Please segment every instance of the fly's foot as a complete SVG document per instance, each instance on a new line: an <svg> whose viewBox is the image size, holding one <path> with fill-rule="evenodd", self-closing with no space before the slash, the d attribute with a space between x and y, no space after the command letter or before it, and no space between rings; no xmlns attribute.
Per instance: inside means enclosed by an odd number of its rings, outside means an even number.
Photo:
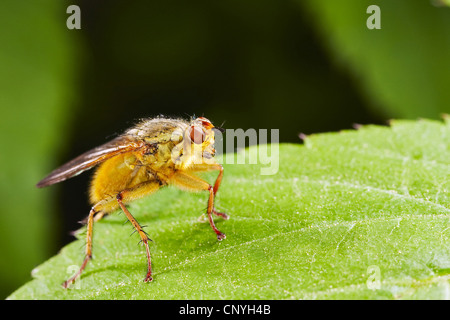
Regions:
<svg viewBox="0 0 450 320"><path fill-rule="evenodd" d="M152 282L153 280L152 276L150 275L152 274L147 274L147 275L144 280L144 282Z"/></svg>
<svg viewBox="0 0 450 320"><path fill-rule="evenodd" d="M226 238L226 235L224 233L220 232L218 234L217 232L217 237L218 241L221 241Z"/></svg>
<svg viewBox="0 0 450 320"><path fill-rule="evenodd" d="M221 212L217 212L214 208L213 213L217 216L219 216L223 218L224 220L228 220L229 218L229 216L225 213Z"/></svg>
<svg viewBox="0 0 450 320"><path fill-rule="evenodd" d="M65 289L68 289L74 282L75 281L70 279L65 281L62 283L62 287Z"/></svg>

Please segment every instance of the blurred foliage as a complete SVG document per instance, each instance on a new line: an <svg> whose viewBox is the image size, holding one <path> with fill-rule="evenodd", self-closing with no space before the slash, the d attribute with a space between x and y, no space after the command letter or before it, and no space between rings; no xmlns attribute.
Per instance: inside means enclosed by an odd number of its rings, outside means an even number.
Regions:
<svg viewBox="0 0 450 320"><path fill-rule="evenodd" d="M60 151L64 128L70 115L70 91L68 87L73 76L75 63L71 60L74 43L65 33L68 29L59 27L65 24L64 16L57 16L58 10L65 10L62 3L58 1L21 1L9 0L0 2L0 38L1 42L0 59L0 106L1 110L0 125L0 191L2 198L0 205L0 243L1 247L0 272L0 296L4 297L20 284L31 278L30 271L58 248L54 242L56 238L55 205L51 201L50 190L40 191L35 188L35 184L56 162L56 156Z"/></svg>
<svg viewBox="0 0 450 320"><path fill-rule="evenodd" d="M103 142L105 136L122 130L129 126L136 117L152 116L160 113L179 116L197 114L203 114L218 124L224 122L228 128L281 128L281 141L298 141L298 132L307 133L336 130L351 126L353 122L373 122L374 116L367 113L363 102L349 76L335 68L329 61L314 35L313 27L305 21L300 7L293 1L237 1L215 2L197 1L183 2L179 1L163 2L138 0L133 2L113 1L88 1L78 1L82 10L84 35L86 39L89 58L83 72L85 81L80 106L84 111L76 121L92 127L88 132L76 132L92 140L91 144ZM83 144L79 151L85 147L86 142L77 135L75 143Z"/></svg>
<svg viewBox="0 0 450 320"><path fill-rule="evenodd" d="M432 0L432 3L437 6L450 6L450 0Z"/></svg>
<svg viewBox="0 0 450 320"><path fill-rule="evenodd" d="M31 2L5 0L0 3L0 33L1 130L2 134L0 164L7 169L0 173L2 193L6 195L1 203L0 234L1 251L4 255L0 267L3 295L28 277L30 268L72 239L69 234L89 212L86 191L90 174L85 174L47 190L35 190L34 184L54 167L103 142L132 125L136 119L161 114L179 116L204 115L225 128L279 128L281 142L299 142L298 134L342 130L358 123L384 124L389 117L413 118L420 117L438 118L441 112L450 112L447 102L450 93L446 88L448 81L449 31L449 8L433 6L440 1L379 1L345 0L341 1L311 0L188 1L56 0L38 0ZM371 3L381 7L382 30L366 29L367 7ZM68 30L66 7L75 3L81 7L81 30Z"/></svg>
<svg viewBox="0 0 450 320"><path fill-rule="evenodd" d="M367 0L363 1L345 0L340 1L326 0L301 1L312 15L326 45L330 49L330 58L342 65L348 66L361 88L367 95L368 104L378 112L382 112L387 117L408 118L427 117L437 119L441 113L450 113L450 91L448 87L450 80L450 9L432 5L438 1L381 0L373 1ZM378 5L381 13L381 30L372 30L366 28L366 21L370 14L364 14L369 5Z"/></svg>

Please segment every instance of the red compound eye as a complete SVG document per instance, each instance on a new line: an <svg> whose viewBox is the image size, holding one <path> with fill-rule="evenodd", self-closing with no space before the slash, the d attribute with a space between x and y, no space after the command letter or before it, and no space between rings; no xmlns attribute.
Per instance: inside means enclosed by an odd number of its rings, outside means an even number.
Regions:
<svg viewBox="0 0 450 320"><path fill-rule="evenodd" d="M213 126L211 122L207 119L203 117L199 117L195 119L197 120L196 121L200 123L202 124L200 125L202 125L204 129L208 130L212 128L213 128Z"/></svg>
<svg viewBox="0 0 450 320"><path fill-rule="evenodd" d="M199 144L203 143L206 137L206 135L204 131L200 128L195 126L191 126L190 133L190 137L191 141L195 143L195 144Z"/></svg>

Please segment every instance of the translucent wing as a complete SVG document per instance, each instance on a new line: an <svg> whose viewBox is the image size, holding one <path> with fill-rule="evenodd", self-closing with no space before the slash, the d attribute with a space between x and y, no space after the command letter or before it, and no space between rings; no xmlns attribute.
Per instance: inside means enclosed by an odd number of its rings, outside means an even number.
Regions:
<svg viewBox="0 0 450 320"><path fill-rule="evenodd" d="M122 153L136 150L144 145L142 142L134 140L129 136L125 135L116 138L102 145L88 151L51 172L48 176L41 180L36 186L40 188L48 186L65 180L75 176L114 156Z"/></svg>

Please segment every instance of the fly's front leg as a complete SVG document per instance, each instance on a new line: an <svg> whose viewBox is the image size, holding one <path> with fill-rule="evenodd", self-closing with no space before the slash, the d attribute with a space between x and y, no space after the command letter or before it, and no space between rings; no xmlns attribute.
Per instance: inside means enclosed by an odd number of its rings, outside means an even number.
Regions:
<svg viewBox="0 0 450 320"><path fill-rule="evenodd" d="M218 190L222 180L224 169L223 171L223 166L219 164L215 164L217 165L208 165L211 171L212 170L219 170L219 174L217 178L216 179L213 190L214 191L214 195L216 194Z"/></svg>
<svg viewBox="0 0 450 320"><path fill-rule="evenodd" d="M196 164L191 167L189 171L193 173L198 172L215 171L215 170L219 171L219 174L214 184L213 190L214 196L215 196L220 186L223 176L224 170L222 165L218 164L208 164L202 163L204 164ZM224 219L228 221L229 217L226 213L221 212L217 212L215 208L213 206L213 214L220 216Z"/></svg>
<svg viewBox="0 0 450 320"><path fill-rule="evenodd" d="M188 173L181 172L177 172L170 178L169 183L174 185L182 189L192 191L208 191L209 193L208 203L207 210L208 217L211 227L216 234L219 241L220 241L226 238L225 234L218 230L215 225L211 214L215 212L214 205L214 198L215 196L214 187L205 181L195 176Z"/></svg>
<svg viewBox="0 0 450 320"><path fill-rule="evenodd" d="M217 239L220 241L226 238L226 235L217 229L215 225L212 216L213 211L216 215L219 215L214 208L214 188L210 185L208 189L210 194L209 196L207 212L210 225L216 234L217 235Z"/></svg>

